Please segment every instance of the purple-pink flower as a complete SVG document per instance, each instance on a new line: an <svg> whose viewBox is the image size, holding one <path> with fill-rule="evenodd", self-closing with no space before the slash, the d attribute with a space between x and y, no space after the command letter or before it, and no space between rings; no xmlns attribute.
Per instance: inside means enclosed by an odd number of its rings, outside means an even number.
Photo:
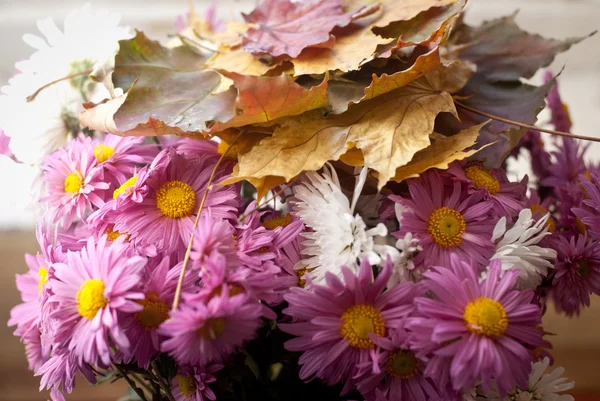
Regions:
<svg viewBox="0 0 600 401"><path fill-rule="evenodd" d="M216 395L209 385L216 382L215 373L223 368L223 365L215 364L198 367L185 367L180 369L178 373L172 381L171 386L173 390L173 395L176 401L204 401L208 400L212 401L216 400Z"/></svg>
<svg viewBox="0 0 600 401"><path fill-rule="evenodd" d="M290 306L283 312L294 319L294 323L279 325L282 330L297 337L285 343L286 349L303 353L298 362L302 366L300 370L300 378L307 381L316 376L328 384L345 383L347 389L351 388L354 379L361 367L370 364L371 354L376 348L374 337L384 337L390 329L398 326L406 316L414 310L413 299L416 295L416 286L410 283L404 283L384 292L385 287L391 274L391 261L388 259L379 275L373 281L373 269L366 259L361 264L357 277L348 267L342 267L344 282L332 273L326 273L326 285L311 285L310 290L294 287L284 296Z"/></svg>
<svg viewBox="0 0 600 401"><path fill-rule="evenodd" d="M140 291L139 284L142 271L146 263L146 258L138 256L122 237L111 243L104 235L96 244L93 238L89 239L86 246L79 252L68 252L65 263L54 263L48 285L53 293L47 301L56 305L50 316L57 324L55 342L68 348L77 358L79 364L86 362L94 365L101 364L105 366L110 364L113 344L124 350L129 349L130 343L123 331L120 313L129 314L137 312L143 309L139 301L144 299L144 294Z"/></svg>
<svg viewBox="0 0 600 401"><path fill-rule="evenodd" d="M485 195L482 189L468 195L464 183L457 181L453 182L436 170L430 170L419 177L408 181L409 197L389 196L393 200L406 208L400 219L400 230L392 234L398 238L404 238L405 234L410 233L419 240L419 244L423 249L414 260L416 266L448 265L452 254L481 267L487 265L494 249L491 239L492 231L499 217L492 210L494 203L483 199Z"/></svg>
<svg viewBox="0 0 600 401"><path fill-rule="evenodd" d="M422 282L429 296L415 299L418 312L416 316L408 318L406 327L412 332L411 346L418 356L430 359L423 374L435 380L442 389L450 382L456 391L468 390L480 381L485 391L489 391L494 381L501 394L511 391L515 385L525 388L534 350L548 345L542 338L540 306L532 303L534 294L532 290L518 291L515 286L519 271L510 270L502 272L500 261L492 261L487 278L480 282L475 268L454 256L448 268L436 268L424 274L427 279Z"/></svg>

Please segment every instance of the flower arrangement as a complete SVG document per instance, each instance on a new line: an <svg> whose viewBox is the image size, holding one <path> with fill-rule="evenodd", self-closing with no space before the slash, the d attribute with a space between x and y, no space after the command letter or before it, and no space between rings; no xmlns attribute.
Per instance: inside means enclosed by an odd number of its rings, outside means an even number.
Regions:
<svg viewBox="0 0 600 401"><path fill-rule="evenodd" d="M540 87L523 82L580 39L552 40L520 30L511 15L473 27L462 22L465 0L314 0L308 1L264 0L241 21L221 22L212 7L203 19L194 9L166 45L119 25L117 15L94 12L88 4L67 17L61 30L50 18L37 22L42 36L26 35L23 39L37 51L17 65L18 71L0 95L0 151L17 162L35 165L40 174L32 200L44 208L37 230L40 253L25 256L29 271L16 277L23 302L13 308L9 322L24 345L29 366L54 401L73 391L77 374L94 384L123 378L132 388L124 400L159 401L340 399L437 401L442 400L512 400L569 401L574 383L563 377L563 368L551 368L551 344L541 322L549 301L565 316L577 315L600 290L600 169L584 160L587 148L570 133L571 121L551 72ZM534 177L515 180L504 161L529 154ZM549 108L553 129L534 126L539 110ZM552 133L556 151L546 151L540 132Z"/></svg>

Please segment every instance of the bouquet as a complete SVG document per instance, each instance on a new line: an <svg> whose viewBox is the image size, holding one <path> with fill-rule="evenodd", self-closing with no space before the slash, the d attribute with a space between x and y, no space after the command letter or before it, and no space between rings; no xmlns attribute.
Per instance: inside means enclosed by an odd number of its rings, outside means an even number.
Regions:
<svg viewBox="0 0 600 401"><path fill-rule="evenodd" d="M563 368L551 368L551 343L541 321L549 301L568 318L579 313L600 290L600 169L584 160L587 147L572 133L570 116L557 91L556 77L548 71L541 87L524 82L583 37L557 41L525 32L516 25L514 15L470 27L461 19L465 0L263 0L253 11L230 23L217 18L214 6L202 16L192 8L162 44L119 24L119 16L93 11L88 4L68 15L61 30L50 18L37 22L42 36L26 35L23 39L37 50L15 66L19 71L2 90L0 101L1 152L40 171L31 197L42 213L36 230L40 253L25 256L29 271L16 277L23 302L13 308L9 322L24 345L30 368L56 401L73 390L76 376L95 384L124 379L132 389L122 400L158 401L342 399L383 401L494 400L569 401L574 383L563 377ZM506 162L522 157L530 159L533 175L516 181ZM552 120L535 126L537 113L547 106ZM543 146L550 139L556 148L550 153Z"/></svg>

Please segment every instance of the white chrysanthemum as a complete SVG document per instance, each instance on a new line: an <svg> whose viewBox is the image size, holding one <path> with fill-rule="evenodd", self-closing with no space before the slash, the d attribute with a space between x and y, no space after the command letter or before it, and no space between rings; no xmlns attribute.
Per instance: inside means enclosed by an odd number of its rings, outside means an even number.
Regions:
<svg viewBox="0 0 600 401"><path fill-rule="evenodd" d="M532 370L529 376L528 385L528 389L515 388L513 392L507 394L504 398L500 398L498 394L494 391L489 392L482 398L492 401L573 401L574 399L571 395L565 394L558 394L575 388L575 383L562 376L565 368L561 367L554 368L550 373L545 373L551 361L546 357L540 362L532 363Z"/></svg>
<svg viewBox="0 0 600 401"><path fill-rule="evenodd" d="M85 74L77 76L78 73L86 72L96 65L106 65L107 60L114 62L119 40L132 37L130 28L118 26L120 15L101 12L93 12L88 3L79 10L73 11L65 19L63 32L58 28L51 18L38 21L38 27L43 37L27 34L24 37L25 42L36 49L29 59L16 63L16 67L22 72L9 81L9 85L2 88L4 96L0 96L0 126L11 139L11 150L20 161L29 164L39 164L45 156L64 144L70 136L79 132L78 113L83 110L82 103L86 101L99 101L109 96L109 92L100 84L92 82ZM44 88L28 102L27 97L34 94L39 88ZM74 74L70 79L63 79Z"/></svg>
<svg viewBox="0 0 600 401"><path fill-rule="evenodd" d="M81 102L79 95L71 88L68 82L59 82L40 92L34 101L28 102L25 98L46 82L38 76L29 74L19 74L9 80L9 85L2 87L1 91L6 96L0 96L0 127L10 139L10 148L17 159L26 164L40 164L44 156L66 143L69 137L79 131L78 113Z"/></svg>
<svg viewBox="0 0 600 401"><path fill-rule="evenodd" d="M548 269L553 267L551 261L557 257L556 251L538 246L539 241L549 234L546 225L549 215L545 216L536 222L532 217L531 209L523 209L519 214L518 219L511 228L507 230L506 223L506 217L501 218L496 225L493 232L492 241L496 243L496 250L491 259L497 259L501 261L503 270L509 270L516 269L520 270L519 283L519 288L524 289L537 287L548 273Z"/></svg>
<svg viewBox="0 0 600 401"><path fill-rule="evenodd" d="M90 4L86 3L82 8L71 12L65 19L62 32L50 17L37 22L37 26L43 36L42 37L30 34L24 35L23 40L37 50L29 59L16 64L17 68L24 73L41 74L47 75L52 79L58 79L74 73L93 68L98 63L103 63L113 58L119 48L118 40L130 38L134 35L129 27L119 26L120 15L101 11L92 11Z"/></svg>
<svg viewBox="0 0 600 401"><path fill-rule="evenodd" d="M372 265L380 264L385 256L385 251L392 247L385 245L375 245L375 237L387 235L387 229L381 222L374 228L368 229L360 214L353 215L358 198L366 180L368 170L364 168L359 175L351 204L343 193L336 173L332 166L326 165L321 174L314 172L306 172L307 181L294 187L294 196L292 213L299 217L308 228L313 231L300 234L305 237L303 253L306 257L296 264L296 269L306 269L311 280L315 283L323 282L326 272L331 272L341 277L341 266L347 266L357 272L360 260L366 257Z"/></svg>
<svg viewBox="0 0 600 401"><path fill-rule="evenodd" d="M397 240L395 244L396 252L389 252L393 262L393 272L387 284L388 288L392 288L401 282L409 280L412 281L417 281L419 277L414 270L415 266L413 260L417 253L423 249L419 244L419 240L412 235L412 233L406 233L404 237ZM395 207L395 211L397 220L399 223L406 208L402 205L396 202Z"/></svg>

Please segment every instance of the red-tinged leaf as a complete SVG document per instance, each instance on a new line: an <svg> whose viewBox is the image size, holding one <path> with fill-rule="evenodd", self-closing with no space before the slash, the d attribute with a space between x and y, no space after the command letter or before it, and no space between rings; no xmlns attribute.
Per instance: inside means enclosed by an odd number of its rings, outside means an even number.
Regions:
<svg viewBox="0 0 600 401"><path fill-rule="evenodd" d="M307 111L328 106L327 90L328 86L328 76L319 84L307 89L297 83L288 74L283 74L273 77L264 76L260 77L248 76L232 73L223 73L232 80L239 93L234 105L235 113L229 120L218 122L210 128L210 132L217 132L226 128L243 126L253 124L270 122L282 117L297 115Z"/></svg>
<svg viewBox="0 0 600 401"><path fill-rule="evenodd" d="M334 42L331 38L330 34L334 27L343 27L348 25L352 20L353 13L346 13L342 8L340 0L309 0L301 2L293 2L289 0L263 0L259 6L249 14L244 16L247 22L259 25L249 28L243 39L243 48L252 53L267 53L274 57L285 55L295 58L307 47L332 47Z"/></svg>

